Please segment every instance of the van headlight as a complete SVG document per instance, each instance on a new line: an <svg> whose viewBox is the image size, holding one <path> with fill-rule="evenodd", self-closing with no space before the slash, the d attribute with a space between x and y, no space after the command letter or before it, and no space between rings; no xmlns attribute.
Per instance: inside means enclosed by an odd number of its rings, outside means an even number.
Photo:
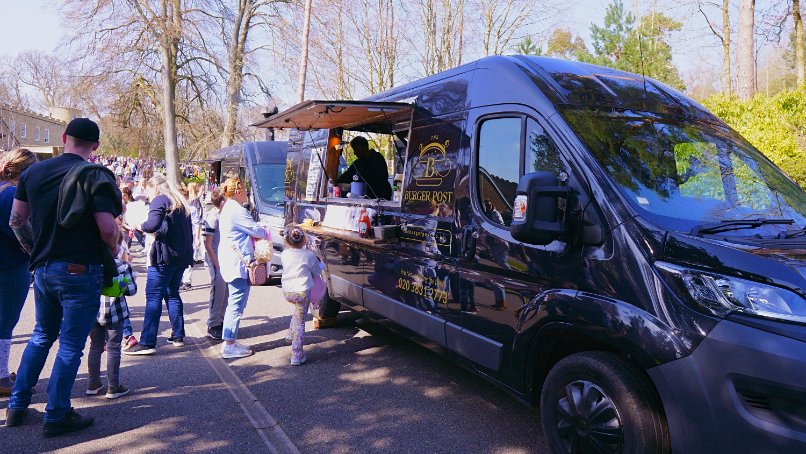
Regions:
<svg viewBox="0 0 806 454"><path fill-rule="evenodd" d="M723 317L731 313L737 313L802 323L806 323L806 300L798 294L778 287L734 277L682 267L664 262L656 262L656 267L679 292L700 307L715 315Z"/></svg>

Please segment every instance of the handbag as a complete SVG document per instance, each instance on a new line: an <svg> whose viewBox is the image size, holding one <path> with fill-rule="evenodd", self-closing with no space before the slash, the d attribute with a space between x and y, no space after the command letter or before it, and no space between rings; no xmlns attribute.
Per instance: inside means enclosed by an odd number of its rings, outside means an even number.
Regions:
<svg viewBox="0 0 806 454"><path fill-rule="evenodd" d="M247 270L249 284L253 286L260 286L265 285L268 281L268 269L266 263L260 263L256 261L248 262L244 256L235 244L231 244L232 249L236 251Z"/></svg>

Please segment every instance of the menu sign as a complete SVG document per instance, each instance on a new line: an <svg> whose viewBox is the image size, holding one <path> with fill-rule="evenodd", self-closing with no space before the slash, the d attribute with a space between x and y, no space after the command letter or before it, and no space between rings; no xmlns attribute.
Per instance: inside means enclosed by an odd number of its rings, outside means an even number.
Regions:
<svg viewBox="0 0 806 454"><path fill-rule="evenodd" d="M319 147L311 149L311 155L308 170L308 174L305 195L305 200L311 201L316 199L318 185L321 179L322 167L322 156L325 150L325 147Z"/></svg>

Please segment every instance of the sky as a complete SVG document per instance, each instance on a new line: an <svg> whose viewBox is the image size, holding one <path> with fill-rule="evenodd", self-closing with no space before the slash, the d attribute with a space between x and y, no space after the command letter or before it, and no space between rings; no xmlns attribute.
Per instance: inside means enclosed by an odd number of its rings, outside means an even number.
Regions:
<svg viewBox="0 0 806 454"><path fill-rule="evenodd" d="M60 23L58 9L61 2L57 0L0 0L0 9L5 19L0 27L0 56L13 58L17 53L29 49L35 49L51 52L57 48L65 33ZM706 24L699 13L692 12L691 1L623 0L626 9L631 10L637 5L640 14L650 10L654 4L665 5L679 5L666 12L685 24L687 31L674 34L671 39L673 51L673 60L683 76L695 72L719 72L721 65L721 52L718 41L704 29ZM538 22L530 30L534 33L558 26L566 28L579 35L590 45L590 24L595 23L602 23L606 8L611 0L562 0L561 4L566 5L564 12L546 22ZM769 3L783 0L757 0L757 10L763 10ZM733 0L734 17L738 2ZM690 32L696 28L698 32Z"/></svg>
<svg viewBox="0 0 806 454"><path fill-rule="evenodd" d="M24 50L31 49L37 49L47 51L53 51L56 47L63 34L59 21L55 0L0 0L0 9L3 13L4 19L0 31L0 54L13 56Z"/></svg>

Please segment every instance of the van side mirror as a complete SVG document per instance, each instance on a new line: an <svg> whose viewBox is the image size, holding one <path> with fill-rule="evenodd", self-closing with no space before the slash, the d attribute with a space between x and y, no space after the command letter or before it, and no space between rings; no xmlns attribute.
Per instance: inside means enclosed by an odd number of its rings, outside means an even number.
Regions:
<svg viewBox="0 0 806 454"><path fill-rule="evenodd" d="M566 215L568 199L573 194L573 190L567 186L561 186L557 176L550 172L542 171L524 175L520 180L517 189L514 206L513 221L510 227L513 238L526 243L538 245L545 245L566 236L568 228L566 222Z"/></svg>

